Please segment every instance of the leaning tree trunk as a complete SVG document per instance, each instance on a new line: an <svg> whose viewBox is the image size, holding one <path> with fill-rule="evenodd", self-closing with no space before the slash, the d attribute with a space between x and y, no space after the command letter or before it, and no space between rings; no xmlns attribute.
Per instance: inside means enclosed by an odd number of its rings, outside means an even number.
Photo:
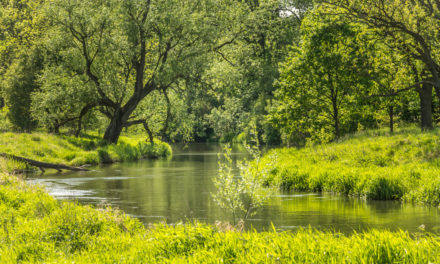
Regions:
<svg viewBox="0 0 440 264"><path fill-rule="evenodd" d="M116 144L124 127L124 124L128 119L121 109L117 109L112 117L110 123L106 129L103 139L108 143L112 143Z"/></svg>
<svg viewBox="0 0 440 264"><path fill-rule="evenodd" d="M122 108L120 107L115 110L111 119L110 123L107 128L104 135L103 139L108 143L112 144L112 143L116 144L124 127L125 128L130 116L136 108L139 103L145 96L141 96L138 94L132 96L128 102Z"/></svg>
<svg viewBox="0 0 440 264"><path fill-rule="evenodd" d="M431 85L427 84L423 84L421 88L419 89L418 90L420 100L421 114L421 129L424 130L428 130L433 129L432 114L432 91L433 87Z"/></svg>

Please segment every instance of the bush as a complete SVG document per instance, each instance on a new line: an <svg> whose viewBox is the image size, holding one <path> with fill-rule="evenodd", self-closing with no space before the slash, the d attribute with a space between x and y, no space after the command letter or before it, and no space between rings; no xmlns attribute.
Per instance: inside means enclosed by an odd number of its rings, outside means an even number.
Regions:
<svg viewBox="0 0 440 264"><path fill-rule="evenodd" d="M99 163L105 164L106 163L112 163L113 161L113 160L110 155L107 148L102 148L102 147L97 150L99 159Z"/></svg>
<svg viewBox="0 0 440 264"><path fill-rule="evenodd" d="M137 147L127 144L123 142L119 142L117 145L113 145L112 148L114 152L115 152L119 159L119 161L134 161L139 159L140 158L140 154Z"/></svg>
<svg viewBox="0 0 440 264"><path fill-rule="evenodd" d="M139 142L137 146L139 150L140 154L142 158L154 158L167 157L172 156L172 151L171 146L163 142L157 141L155 141L154 144L143 142Z"/></svg>

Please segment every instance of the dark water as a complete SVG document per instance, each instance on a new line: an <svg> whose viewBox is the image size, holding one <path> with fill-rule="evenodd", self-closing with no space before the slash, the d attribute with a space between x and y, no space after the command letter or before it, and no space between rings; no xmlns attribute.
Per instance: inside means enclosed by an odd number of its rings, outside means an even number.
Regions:
<svg viewBox="0 0 440 264"><path fill-rule="evenodd" d="M175 148L172 160L146 160L133 163L125 163L96 168L96 171L55 174L48 174L41 176L30 176L29 182L43 184L51 195L59 199L77 200L81 203L107 205L119 208L146 223L165 221L169 224L196 219L210 223L220 220L230 220L229 215L217 207L209 194L214 190L211 178L217 174L217 154L220 150L220 146L205 144L194 144L186 149ZM358 199L322 194L306 193L279 193L268 202L248 223L259 230L272 229L272 223L277 229L292 230L302 227L311 227L326 230L330 229L347 233L374 228L393 230L403 229L412 232L418 231L418 227L423 224L427 231L440 233L440 208L417 206L387 201L365 201ZM236 150L232 152L236 159L242 159L247 155L240 150Z"/></svg>

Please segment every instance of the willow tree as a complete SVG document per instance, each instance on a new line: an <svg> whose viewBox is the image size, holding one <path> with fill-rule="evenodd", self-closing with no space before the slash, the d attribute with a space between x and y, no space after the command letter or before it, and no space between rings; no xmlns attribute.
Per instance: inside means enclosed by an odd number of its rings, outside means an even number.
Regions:
<svg viewBox="0 0 440 264"><path fill-rule="evenodd" d="M54 26L48 36L47 44L51 54L46 71L61 70L65 76L84 76L76 79L85 87L91 88L83 90L88 97L88 105L93 98L95 108L110 119L103 138L110 143L116 143L124 127L143 121L134 119L133 113L141 101L155 90L164 91L189 73L192 65L206 63L201 57L215 45L218 22L216 1L166 0L130 0L126 1L108 0L87 0L83 1L63 0L54 0L47 7L47 12Z"/></svg>

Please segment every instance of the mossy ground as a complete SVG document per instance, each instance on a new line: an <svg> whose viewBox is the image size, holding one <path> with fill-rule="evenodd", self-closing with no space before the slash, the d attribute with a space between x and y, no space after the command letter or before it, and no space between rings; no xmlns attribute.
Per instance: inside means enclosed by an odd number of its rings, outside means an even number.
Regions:
<svg viewBox="0 0 440 264"><path fill-rule="evenodd" d="M32 263L36 262L51 263L436 263L440 262L440 238L423 233L411 235L405 232L394 232L373 230L348 236L343 234L310 230L301 230L297 232L243 232L223 230L217 227L198 223L171 226L160 224L144 227L140 222L125 215L119 211L108 208L94 208L64 201L57 201L39 187L29 185L13 176L2 175L0 182L0 263Z"/></svg>
<svg viewBox="0 0 440 264"><path fill-rule="evenodd" d="M278 183L282 188L304 191L321 192L327 192L364 197L368 199L385 200L395 199L435 205L440 205L440 129L426 132L422 132L415 128L402 129L391 135L383 130L369 131L350 136L333 143L306 147L301 149L289 148L271 150L265 157L266 162L276 160L275 164L271 163L271 180Z"/></svg>
<svg viewBox="0 0 440 264"><path fill-rule="evenodd" d="M154 158L171 156L172 152L171 148L168 144L158 141L153 144L146 142L145 137L129 136L122 136L117 144L107 145L100 137L91 135L75 138L77 137L62 135L51 135L43 133L8 133L0 133L0 152L3 152L39 161L67 165L78 166L87 164L92 165L123 161L131 161L143 158ZM0 159L0 168L4 171L11 172L29 169L25 164L11 160Z"/></svg>

